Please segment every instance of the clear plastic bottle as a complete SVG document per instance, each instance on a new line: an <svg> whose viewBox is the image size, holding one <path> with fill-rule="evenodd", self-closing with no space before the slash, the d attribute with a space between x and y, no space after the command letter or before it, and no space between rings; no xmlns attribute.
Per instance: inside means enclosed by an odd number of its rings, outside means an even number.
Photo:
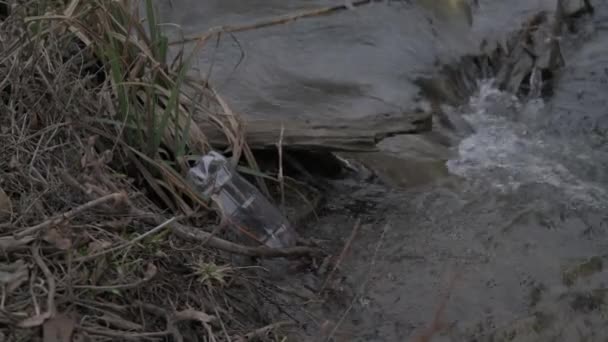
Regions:
<svg viewBox="0 0 608 342"><path fill-rule="evenodd" d="M242 234L260 243L272 248L279 248L290 247L296 244L297 235L289 223L279 210L264 197L259 190L236 172L222 155L216 152L210 152L202 157L195 166L189 170L187 180L206 198L211 198L221 211L230 224Z"/></svg>

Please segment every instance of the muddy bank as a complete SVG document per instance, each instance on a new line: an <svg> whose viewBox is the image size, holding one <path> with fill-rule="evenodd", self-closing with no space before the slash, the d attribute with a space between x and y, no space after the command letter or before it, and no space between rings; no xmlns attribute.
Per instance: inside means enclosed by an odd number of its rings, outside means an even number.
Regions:
<svg viewBox="0 0 608 342"><path fill-rule="evenodd" d="M318 224L310 228L309 234L339 241L337 249L347 241L358 219L362 225L349 257L344 261L332 292L325 295L326 305L307 307L319 325L311 324L309 332L313 335L325 321L330 328L339 321L340 329L328 328L337 341L401 341L426 327L433 318L453 275L457 277L443 316L444 329L436 341L601 341L608 336L605 324L606 307L606 255L608 180L604 173L608 155L604 128L608 120L605 114L605 52L608 35L605 24L608 6L597 2L593 16L586 15L575 19L576 30L564 31L561 37L563 64L551 80L551 92L531 97L528 91L514 94L501 89L500 82L482 81L467 102L453 109L469 128L458 141L447 161L447 172L418 186L401 189L351 180L332 183L337 187ZM411 170L392 169L393 177L407 177ZM430 174L432 169L422 167L418 174Z"/></svg>
<svg viewBox="0 0 608 342"><path fill-rule="evenodd" d="M337 341L401 341L424 329L434 317L452 275L458 275L444 314L442 335L436 340L513 340L518 341L598 339L608 336L605 325L606 233L608 180L604 172L608 159L606 145L605 82L608 7L602 2L593 2L595 13L570 14L571 20L557 31L549 24L555 16L556 1L487 1L480 1L471 26L445 26L421 8L402 3L343 13L336 18L320 18L276 28L236 35L232 41L225 39L199 63L204 74L213 63L212 77L242 113L267 118L350 118L425 105L439 107L442 115L436 116L433 132L422 135L392 137L381 142L382 153L355 156L370 171L351 178L326 181L327 202L317 214L321 218L299 228L303 236L318 239L335 254L333 259L316 260L280 283L268 282L268 298L263 307L271 323L286 318L298 323L293 339L317 341L332 336ZM166 9L167 18L185 24L186 33L200 32L204 27L302 8L312 4L292 1L277 3L210 2L184 8ZM516 44L522 40L533 45L560 34L560 57L553 53L551 43L544 51ZM332 267L359 220L360 224L347 257L340 261L338 273L332 273ZM514 42L507 33L523 24L525 28Z"/></svg>

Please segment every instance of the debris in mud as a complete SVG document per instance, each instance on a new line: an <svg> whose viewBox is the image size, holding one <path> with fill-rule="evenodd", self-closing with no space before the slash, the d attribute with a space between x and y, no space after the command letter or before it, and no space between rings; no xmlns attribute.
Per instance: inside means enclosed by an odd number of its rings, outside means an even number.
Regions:
<svg viewBox="0 0 608 342"><path fill-rule="evenodd" d="M547 287L542 284L539 284L532 287L529 297L530 302L529 306L532 308L539 304L541 302L543 294L547 291Z"/></svg>
<svg viewBox="0 0 608 342"><path fill-rule="evenodd" d="M568 286L572 286L580 279L589 277L597 273L602 272L604 267L603 262L603 258L595 256L585 261L578 264L570 267L562 272L562 281L564 285Z"/></svg>
<svg viewBox="0 0 608 342"><path fill-rule="evenodd" d="M605 298L606 294L605 290L596 290L596 291L584 293L575 293L569 296L573 297L570 302L571 308L576 311L585 313L589 313L593 311L598 310L605 305Z"/></svg>

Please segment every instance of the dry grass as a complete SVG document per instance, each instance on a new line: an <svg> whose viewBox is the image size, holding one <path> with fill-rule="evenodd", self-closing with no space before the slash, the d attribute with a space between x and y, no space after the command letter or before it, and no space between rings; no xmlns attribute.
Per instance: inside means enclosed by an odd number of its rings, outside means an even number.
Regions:
<svg viewBox="0 0 608 342"><path fill-rule="evenodd" d="M174 61L166 62L168 41L157 25L151 0L145 1L147 22L134 13L128 1L95 0L10 1L11 15L0 23L0 341L118 341L122 340L225 341L256 335L258 330L271 337L271 328L260 328L260 323L271 324L264 308L267 304L256 294L260 285L255 275L244 273L232 265L232 253L271 256L307 255L316 251L301 246L284 252L237 245L210 234L218 216L204 208L206 203L187 187L184 177L190 157L211 149L196 122L210 122L227 137L234 164L244 157L252 174L261 176L243 136L242 123L210 85L186 75L192 55L179 54ZM201 40L193 53L197 53L205 42ZM210 227L206 232L189 226Z"/></svg>

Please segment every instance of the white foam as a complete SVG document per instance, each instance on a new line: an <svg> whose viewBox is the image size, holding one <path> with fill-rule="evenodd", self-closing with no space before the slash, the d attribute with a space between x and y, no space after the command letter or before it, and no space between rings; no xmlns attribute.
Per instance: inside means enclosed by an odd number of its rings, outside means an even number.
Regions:
<svg viewBox="0 0 608 342"><path fill-rule="evenodd" d="M570 151L569 142L556 139L544 138L540 132L531 132L525 123L544 113L542 100L536 100L523 104L515 97L497 89L491 79L480 83L478 94L470 98L469 109L463 116L475 130L475 133L462 140L458 147L458 156L448 161L447 166L451 173L491 186L502 192L511 192L517 190L521 185L535 183L544 183L556 188L569 200L602 206L608 202L608 196L605 190L597 185L579 178L568 169L568 161L572 163L587 157L579 151Z"/></svg>

